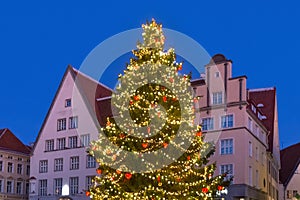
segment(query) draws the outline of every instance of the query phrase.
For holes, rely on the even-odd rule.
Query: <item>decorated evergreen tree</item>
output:
[[[137,44],[137,50],[133,50],[133,56],[123,75],[119,75],[119,83],[112,97],[112,103],[115,118],[108,118],[106,125],[102,129],[98,140],[91,143],[89,153],[94,156],[99,164],[92,186],[86,194],[93,199],[195,199],[211,199],[228,185],[229,181],[224,181],[224,175],[218,176],[213,175],[216,168],[215,164],[208,164],[208,158],[215,152],[210,143],[204,143],[200,125],[194,125],[195,114],[193,105],[198,99],[193,97],[189,75],[181,75],[178,71],[182,70],[182,63],[177,63],[174,48],[164,52],[164,37],[161,24],[152,21],[143,25],[143,42]]]

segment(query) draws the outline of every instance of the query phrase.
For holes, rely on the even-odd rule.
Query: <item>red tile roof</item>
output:
[[[85,103],[89,105],[92,110],[96,115],[98,121],[100,125],[104,125],[106,123],[106,119],[107,117],[112,115],[111,105],[110,102],[110,98],[100,101],[96,100],[105,97],[109,97],[111,96],[113,91],[111,89],[95,80],[84,74],[73,68],[70,69],[74,72],[76,82],[81,91],[81,94],[85,96],[87,101]]]
[[[0,149],[3,150],[18,152],[30,155],[30,148],[29,148],[20,141],[9,129],[5,128],[0,130]]]
[[[266,116],[266,119],[263,119],[262,122],[267,129],[270,133],[268,137],[268,151],[273,152],[273,148],[274,130],[274,125],[275,109],[276,89],[277,88],[261,88],[263,89],[258,89],[250,90],[249,93],[249,99],[256,104],[255,107],[259,104],[263,104],[263,107],[258,108],[262,113],[262,114]]]
[[[280,175],[279,173],[280,182],[285,186],[287,186],[290,180],[294,174],[297,168],[300,163],[300,143],[299,143],[288,147],[280,151],[281,164]]]

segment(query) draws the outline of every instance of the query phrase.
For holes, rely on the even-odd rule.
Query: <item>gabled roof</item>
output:
[[[280,151],[281,167],[279,176],[280,180],[281,183],[286,187],[293,176],[298,167],[298,166],[300,163],[300,143],[299,143],[288,147]]]
[[[266,116],[266,119],[263,119],[262,122],[267,129],[270,133],[268,136],[268,151],[273,152],[273,148],[274,130],[275,107],[276,101],[275,103],[276,97],[276,88],[260,88],[262,89],[257,89],[249,90],[249,97],[250,101],[252,101],[256,103],[256,107],[259,103],[264,105],[258,109]]]
[[[17,152],[30,155],[30,149],[19,140],[9,129],[5,128],[0,130],[0,150],[5,150],[10,151]]]
[[[42,132],[45,125],[60,91],[63,85],[65,79],[68,73],[70,73],[76,85],[79,89],[82,96],[91,114],[96,114],[96,118],[100,125],[104,125],[106,117],[111,115],[110,104],[110,100],[99,103],[97,99],[104,97],[111,96],[113,91],[111,89],[77,70],[70,65],[67,68],[61,81],[58,89],[53,100],[44,120],[41,128],[39,132],[34,145],[31,152],[33,152]]]

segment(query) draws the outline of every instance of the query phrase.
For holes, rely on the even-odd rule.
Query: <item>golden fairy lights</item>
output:
[[[115,99],[114,105],[123,123],[118,125],[115,119],[107,119],[106,127],[102,128],[110,142],[117,146],[124,151],[134,153],[134,159],[141,161],[148,168],[147,172],[136,173],[129,170],[129,167],[121,163],[127,158],[127,154],[118,152],[105,145],[104,137],[99,135],[99,139],[91,143],[90,154],[94,156],[99,164],[97,175],[93,180],[93,185],[86,194],[93,199],[166,199],[211,199],[219,189],[224,187],[223,176],[213,176],[215,169],[215,164],[204,166],[208,162],[207,157],[201,157],[201,152],[209,147],[202,140],[201,126],[194,126],[194,113],[193,104],[194,100],[190,90],[190,77],[186,75],[179,75],[177,71],[182,70],[182,63],[177,63],[174,49],[163,51],[165,37],[162,31],[162,26],[153,20],[143,26],[143,43],[137,43],[137,50],[132,50],[135,57],[131,59],[123,75],[119,74],[119,84],[112,99]],[[145,156],[162,148],[183,152],[179,158],[174,157],[172,151],[165,151],[160,155],[162,159],[171,159],[172,163],[156,170],[158,164]],[[183,137],[182,142],[174,141],[175,134],[179,134]],[[113,161],[115,167],[119,163],[117,170],[111,167],[107,160]],[[184,148],[184,143],[191,143],[188,149]],[[125,117],[128,110],[130,116]],[[193,141],[189,140],[192,133]],[[208,155],[213,154],[212,150]]]

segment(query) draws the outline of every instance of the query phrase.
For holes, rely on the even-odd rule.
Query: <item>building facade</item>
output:
[[[250,200],[278,199],[278,171],[280,166],[279,151],[279,145],[275,144],[278,140],[278,134],[276,98],[275,88],[270,88],[251,90],[247,90],[247,76],[232,77],[232,61],[226,59],[222,54],[217,54],[212,59],[210,63],[205,66],[205,73],[202,78],[192,81],[192,86],[194,90],[195,96],[201,97],[195,103],[196,116],[195,123],[202,124],[203,133],[205,134],[205,140],[213,142],[217,149],[211,158],[211,162],[217,162],[217,174],[222,174],[226,173],[229,177],[233,177],[232,183],[228,190],[228,194],[224,197],[225,199]],[[267,102],[275,98],[274,102],[270,106],[270,110],[266,110]],[[260,101],[261,96],[265,96],[264,102]],[[272,112],[273,118],[269,117],[270,114],[265,112]],[[270,123],[272,130],[265,124]]]
[[[276,88],[270,88],[247,90],[247,76],[232,77],[232,62],[219,53],[212,58],[210,63],[205,66],[205,75],[191,82],[195,95],[201,98],[195,98],[196,124],[201,124],[206,141],[213,141],[217,149],[211,158],[211,162],[217,162],[217,174],[227,174],[228,178],[233,177],[232,183],[228,190],[228,194],[222,198],[228,199],[247,200],[275,200],[279,199],[278,191],[279,187],[278,173],[280,166]],[[107,116],[111,116],[110,97],[113,91],[71,67],[68,67],[39,133],[31,154],[30,187],[30,200],[47,199],[57,199],[62,195],[69,195],[76,200],[87,199],[85,192],[89,187],[97,165],[92,157],[87,155],[86,148],[90,141],[96,140],[100,126],[104,124]]]
[[[85,194],[91,184],[92,177],[96,175],[96,169],[97,165],[93,157],[87,155],[87,147],[91,140],[96,140],[99,132],[100,124],[104,119],[100,114],[97,98],[103,98],[107,96],[111,96],[111,90],[86,76],[69,66],[66,71],[50,108],[34,145],[31,157],[30,184],[30,200],[56,200],[61,196],[68,195],[75,200],[88,199]]]
[[[29,184],[30,162],[30,147],[25,145],[8,129],[1,129],[0,132],[0,199],[5,200],[9,200],[28,199],[29,189]]]
[[[282,191],[280,195],[281,199],[288,200],[292,200],[299,199],[300,197],[300,143],[299,143],[292,145],[280,151],[281,157],[281,161],[280,180],[282,188]]]

